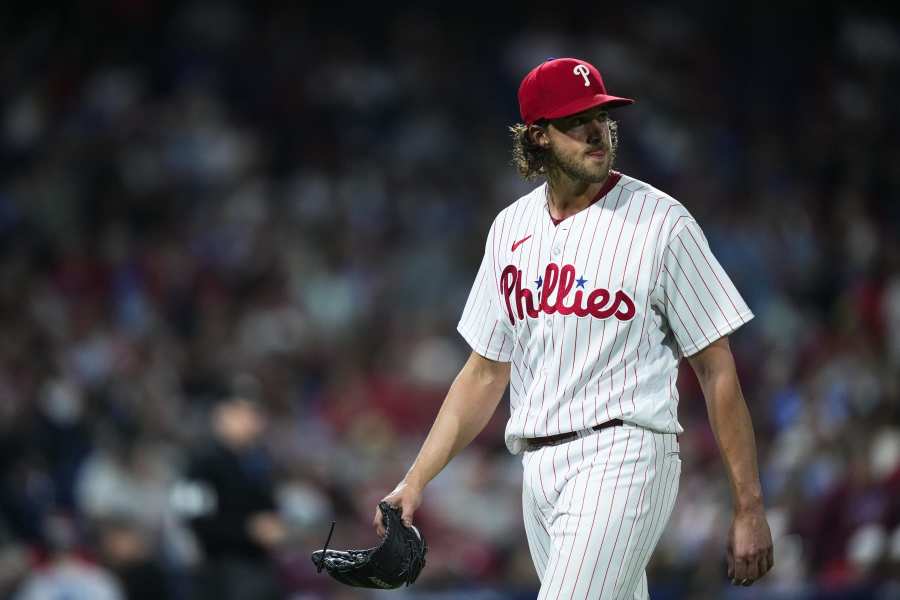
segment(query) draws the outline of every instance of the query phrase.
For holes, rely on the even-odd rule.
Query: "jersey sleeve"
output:
[[[693,355],[723,336],[728,335],[753,318],[753,314],[722,267],[712,253],[704,234],[695,220],[687,219],[686,224],[671,237],[663,250],[657,283],[654,290],[654,303],[666,318],[683,357]]]
[[[458,331],[475,352],[487,358],[507,363],[511,360],[513,348],[514,332],[504,313],[500,312],[499,297],[499,279],[495,257],[494,240],[494,226],[488,236],[483,258],[457,327]]]

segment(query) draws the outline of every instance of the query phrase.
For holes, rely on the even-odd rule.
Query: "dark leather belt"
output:
[[[578,437],[576,432],[560,434],[550,436],[531,438],[526,438],[523,440],[525,445],[525,451],[530,451],[538,449],[542,447],[556,445],[569,441]],[[598,431],[611,427],[624,425],[624,422],[620,419],[614,419],[594,426],[590,429]]]

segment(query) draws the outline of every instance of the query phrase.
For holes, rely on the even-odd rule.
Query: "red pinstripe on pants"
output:
[[[637,599],[648,598],[645,568],[671,514],[677,492],[681,466],[675,434],[660,433],[627,424],[584,435],[563,445],[575,445],[574,453],[558,446],[546,447],[523,454],[523,511],[528,542],[541,582],[539,600]],[[552,478],[556,469],[555,486],[539,487],[541,478]]]

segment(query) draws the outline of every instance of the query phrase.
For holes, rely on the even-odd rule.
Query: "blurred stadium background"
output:
[[[450,381],[468,353],[455,328],[495,212],[529,189],[511,168],[507,126],[517,121],[516,88],[525,71],[548,56],[580,56],[598,64],[612,92],[637,98],[637,105],[617,112],[621,136],[618,168],[674,195],[693,212],[757,317],[731,339],[756,428],[761,470],[776,546],[776,569],[756,587],[738,590],[725,584],[723,556],[731,499],[698,387],[688,367],[679,379],[684,473],[676,510],[650,567],[652,598],[900,598],[900,18],[869,3],[631,3],[479,5],[473,3],[229,2],[84,1],[62,13],[40,3],[5,3],[0,12],[0,478],[0,598],[194,598],[217,572],[210,555],[231,544],[262,566],[233,581],[277,580],[291,600],[374,598],[533,598],[537,587],[520,520],[520,464],[502,446],[503,413],[429,488],[417,521],[430,541],[429,564],[414,588],[382,594],[343,589],[313,569],[308,557],[338,520],[333,547],[367,547],[376,543],[370,524],[375,501],[389,491],[415,455]],[[190,482],[199,456],[229,427],[253,438],[255,425],[240,413],[228,424],[211,416],[236,395],[268,420],[259,445],[243,445],[236,466],[252,485],[234,485],[235,498],[262,498],[206,527],[200,525],[209,495]],[[270,521],[247,525],[254,510],[266,511]]]

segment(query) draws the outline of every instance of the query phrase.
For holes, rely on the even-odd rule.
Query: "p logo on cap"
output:
[[[532,124],[542,119],[554,119],[578,113],[597,106],[607,106],[612,107],[632,104],[634,100],[607,94],[600,72],[588,62],[573,58],[555,58],[547,61],[532,69],[521,82],[518,93],[518,97],[521,117],[528,124]]]
[[[584,83],[585,87],[590,87],[590,82],[588,76],[590,72],[588,68],[584,64],[579,64],[574,67],[573,72],[576,75],[581,75],[584,79]]]

